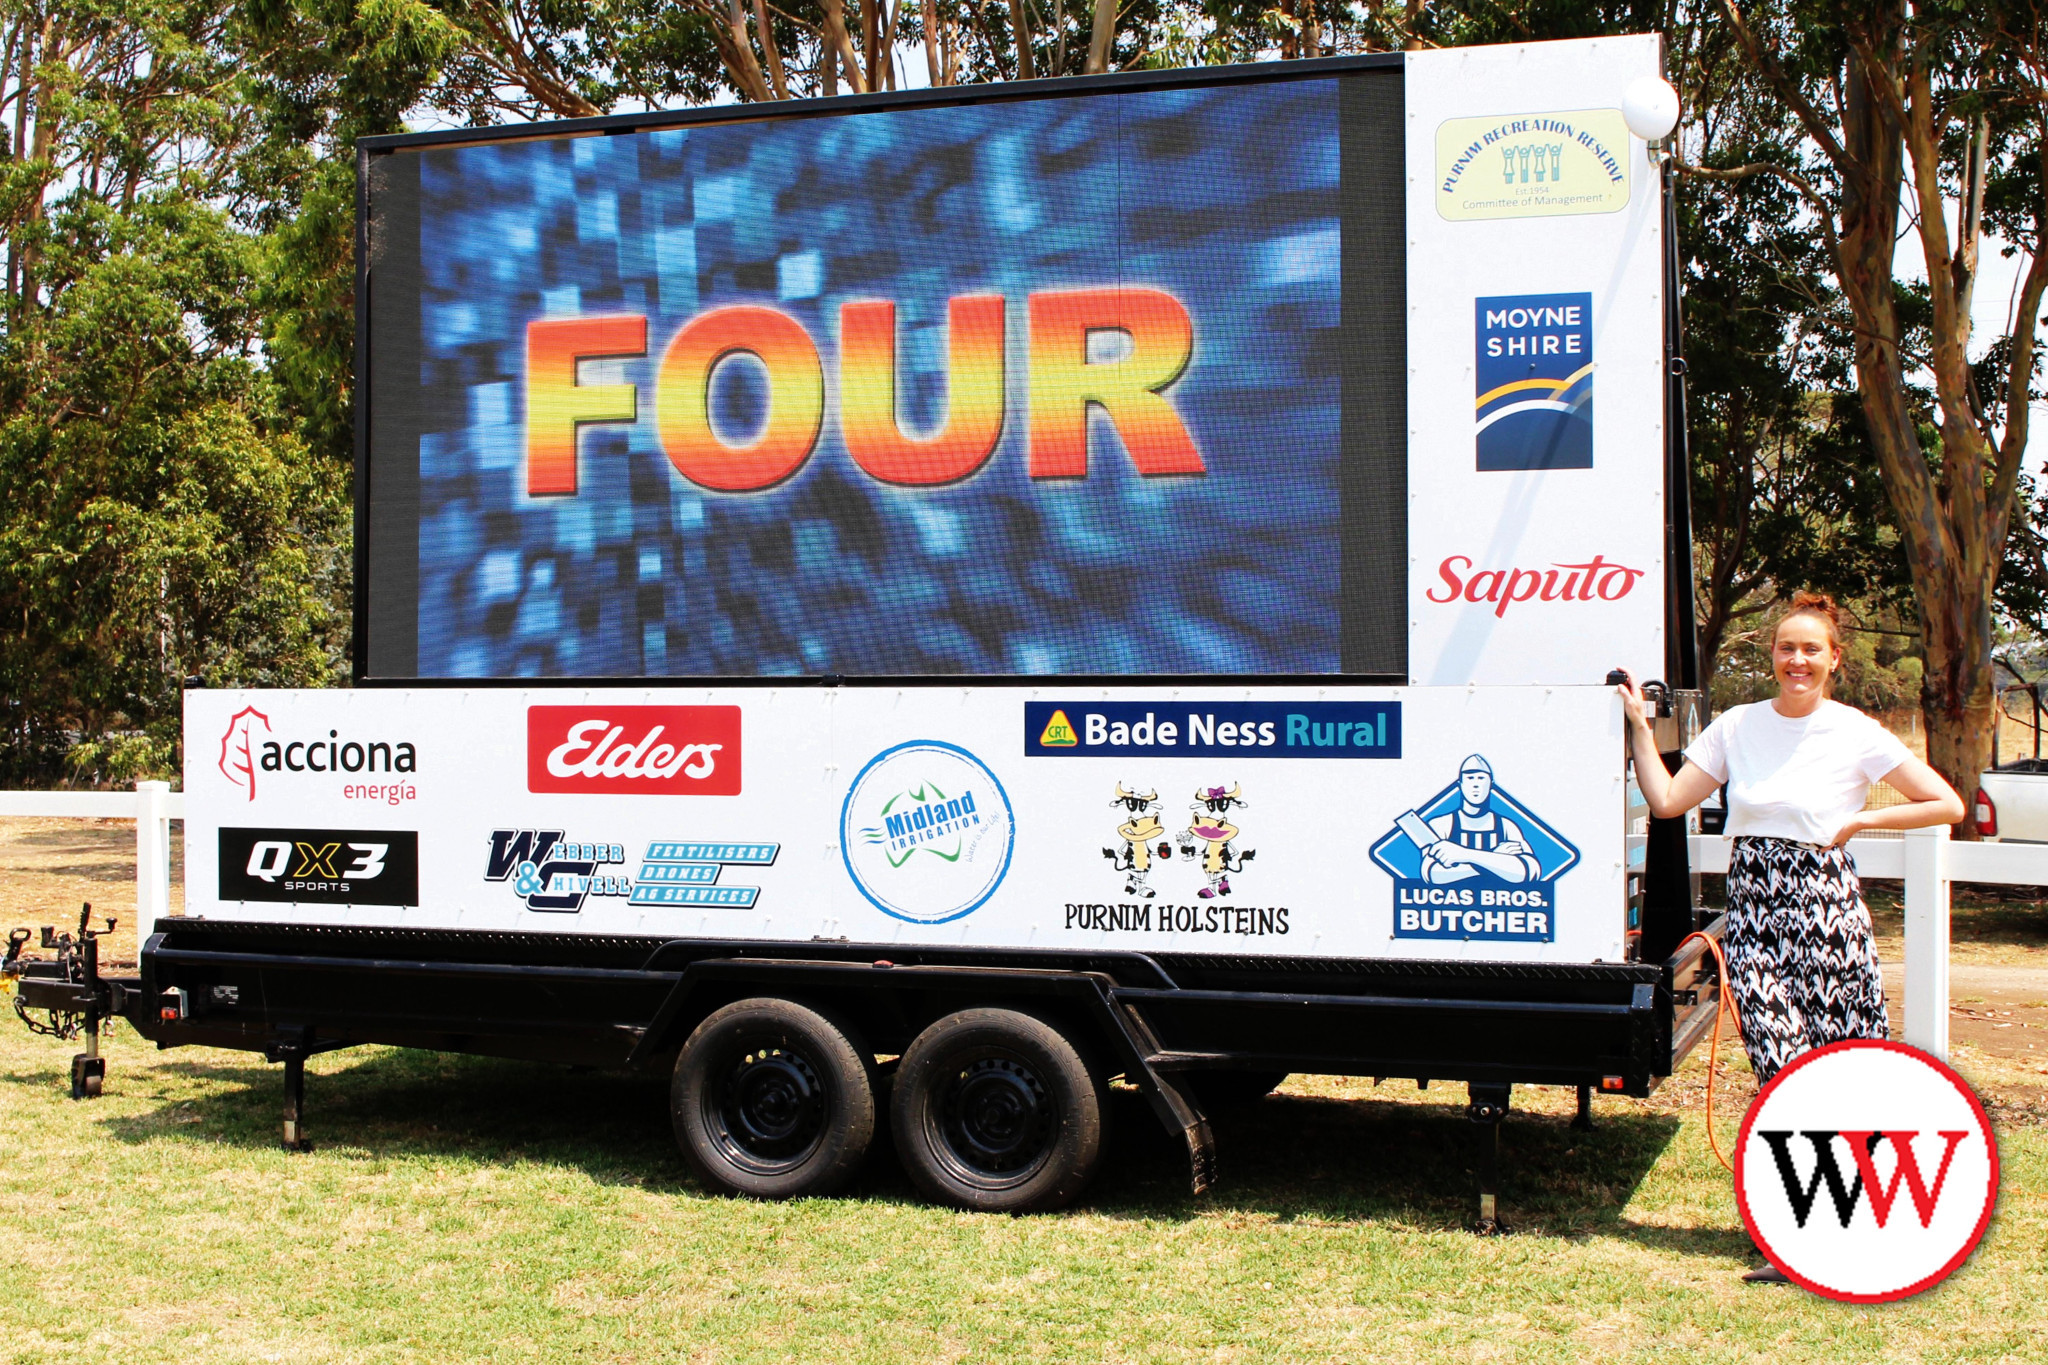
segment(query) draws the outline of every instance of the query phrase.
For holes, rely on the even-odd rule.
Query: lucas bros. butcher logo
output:
[[[1448,939],[1511,942],[1553,942],[1556,928],[1556,881],[1578,861],[1580,852],[1497,785],[1489,761],[1475,753],[1461,763],[1457,779],[1420,808],[1399,815],[1394,828],[1371,848],[1371,858],[1394,878],[1393,933],[1398,938]]]
[[[900,744],[873,757],[853,780],[842,807],[840,838],[846,869],[862,895],[885,914],[917,923],[940,923],[967,915],[987,901],[1007,874],[1014,842],[1014,818],[1007,795],[993,774],[976,756],[957,746],[931,739]]]

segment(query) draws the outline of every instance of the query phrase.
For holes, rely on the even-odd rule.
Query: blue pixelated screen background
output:
[[[391,420],[373,419],[373,461],[417,460],[417,479],[384,478],[371,502],[373,522],[404,512],[416,529],[415,658],[377,671],[443,678],[950,674],[1284,674],[1340,672],[1344,393],[1338,79],[1163,89],[438,147],[415,153],[417,196],[376,220],[406,261],[416,222],[417,303],[391,303],[395,268],[371,292],[382,389],[417,356],[417,393],[382,392]],[[1037,290],[1143,285],[1176,295],[1193,317],[1193,357],[1165,392],[1204,457],[1204,477],[1140,477],[1105,414],[1093,415],[1088,478],[1034,481],[1027,474],[1025,296]],[[704,309],[751,301],[792,314],[815,338],[825,366],[826,411],[817,448],[793,478],[761,492],[719,493],[692,484],[665,457],[651,397],[666,341]],[[1008,299],[1007,418],[996,453],[972,478],[936,489],[884,485],[853,464],[838,434],[833,347],[843,300],[889,298],[898,307],[898,412],[906,430],[930,430],[946,418],[947,300],[970,292]],[[531,319],[622,313],[647,316],[647,356],[581,362],[578,383],[640,385],[639,422],[585,425],[574,497],[526,494],[525,333]],[[748,364],[722,364],[712,383],[713,422],[735,432],[759,426],[767,388]]]

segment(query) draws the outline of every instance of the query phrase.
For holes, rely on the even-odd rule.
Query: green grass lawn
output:
[[[1852,1308],[1735,1278],[1750,1262],[1726,1177],[1708,1154],[1696,1102],[1698,1067],[1649,1102],[1603,1100],[1594,1133],[1568,1129],[1569,1094],[1521,1090],[1504,1134],[1506,1238],[1471,1237],[1470,1131],[1459,1090],[1297,1078],[1286,1093],[1219,1125],[1224,1182],[1211,1196],[1187,1195],[1184,1162],[1133,1092],[1116,1093],[1111,1157],[1084,1206],[1050,1217],[969,1216],[918,1205],[886,1152],[850,1197],[769,1206],[706,1195],[687,1175],[669,1137],[661,1083],[499,1061],[367,1049],[324,1055],[309,1066],[310,1155],[277,1149],[280,1070],[244,1054],[188,1049],[159,1054],[118,1029],[105,1098],[82,1104],[65,1098],[69,1046],[28,1035],[9,1018],[0,1029],[0,1177],[10,1226],[0,1238],[0,1360],[34,1362],[900,1361],[1607,1360],[2041,1360],[2048,1319],[2048,1127],[2003,1127],[2004,1193],[1996,1223],[1974,1262],[1941,1289],[1885,1309]]]

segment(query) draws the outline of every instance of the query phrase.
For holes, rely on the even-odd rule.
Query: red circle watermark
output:
[[[1937,1284],[1957,1269],[1978,1245],[1994,1210],[2001,1167],[1987,1113],[1967,1084],[1949,1066],[1916,1049],[1887,1041],[1851,1039],[1805,1053],[1778,1073],[1751,1104],[1737,1144],[1734,1187],[1744,1224],[1770,1261],[1804,1289],[1842,1302],[1883,1303],[1911,1296]]]

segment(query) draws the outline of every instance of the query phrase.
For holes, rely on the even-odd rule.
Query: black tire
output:
[[[894,1081],[890,1118],[897,1152],[912,1181],[932,1200],[970,1211],[1020,1213],[1061,1208],[1079,1195],[1092,1176],[1103,1151],[1107,1084],[1060,1031],[1033,1016],[1001,1008],[977,1008],[948,1015],[921,1032],[901,1058]]]
[[[1217,1114],[1247,1108],[1264,1099],[1286,1080],[1288,1073],[1275,1071],[1204,1070],[1186,1073],[1183,1078],[1206,1113]]]
[[[772,1200],[829,1194],[853,1177],[872,1142],[876,1124],[871,1055],[848,1026],[804,1005],[776,998],[755,998],[728,1004],[699,1023],[679,1052],[671,1089],[671,1111],[679,1146],[693,1169],[710,1185],[729,1192]]]

